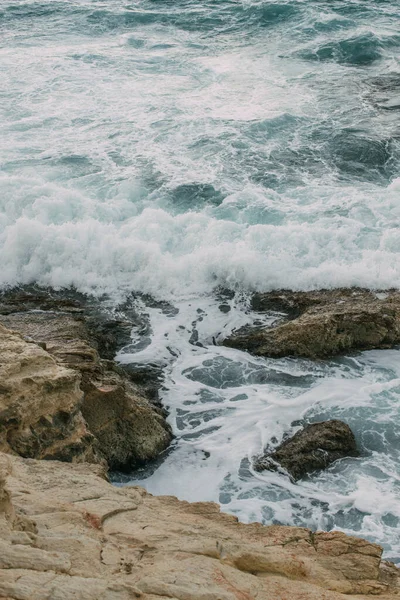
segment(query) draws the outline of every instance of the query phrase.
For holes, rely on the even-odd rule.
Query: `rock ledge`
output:
[[[278,326],[266,328],[243,328],[224,340],[224,345],[252,352],[257,355],[271,357],[298,356],[316,359],[353,351],[380,348],[390,348],[400,343],[400,292],[392,290],[376,293],[367,290],[351,288],[308,292],[294,292],[286,291],[257,294],[253,297],[253,308],[258,311],[279,311],[283,313]]]
[[[372,595],[387,600],[398,598],[399,571],[392,565],[381,561],[381,547],[338,532],[315,533],[303,528],[238,523],[235,517],[220,513],[217,504],[182,502],[172,497],[154,497],[137,487],[115,488],[106,481],[100,466],[24,459],[0,453],[0,598],[8,600],[159,600],[306,600],[364,600]]]

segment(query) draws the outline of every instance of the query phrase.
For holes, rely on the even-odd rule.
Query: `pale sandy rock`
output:
[[[377,545],[336,532],[313,533],[303,528],[239,524],[235,517],[220,513],[217,504],[182,502],[173,497],[154,497],[137,487],[115,488],[107,482],[100,466],[31,460],[0,454],[0,525],[1,529],[0,598],[16,600],[156,600],[169,598],[177,600],[365,600],[373,594],[387,600],[398,598],[399,571],[392,565],[381,561],[381,550]]]
[[[53,458],[58,460],[100,462],[105,460],[111,469],[132,468],[154,458],[169,445],[172,435],[163,415],[112,361],[101,359],[85,322],[81,315],[43,312],[17,313],[0,317],[9,327],[13,327],[13,332],[0,325],[0,389],[4,391],[0,398],[0,449],[31,458]]]
[[[80,385],[80,375],[75,371],[58,364],[56,360],[35,343],[27,343],[20,334],[8,330],[0,324],[0,450],[17,453],[24,457],[51,458],[55,457],[65,460],[96,461],[100,460],[96,450],[96,440],[89,431],[79,408],[83,395]]]

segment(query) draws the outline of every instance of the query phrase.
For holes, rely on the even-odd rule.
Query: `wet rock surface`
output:
[[[353,432],[347,424],[339,420],[331,420],[312,424],[299,431],[291,438],[283,441],[275,450],[255,459],[254,466],[257,471],[270,470],[275,471],[283,468],[295,481],[308,474],[325,468],[338,459],[358,455],[357,447]]]
[[[84,295],[73,290],[65,290],[57,291],[50,288],[39,288],[35,286],[25,286],[21,288],[16,288],[0,293],[0,314],[1,322],[5,324],[19,324],[22,328],[24,320],[26,329],[33,314],[45,313],[50,318],[52,314],[54,319],[60,320],[62,315],[68,315],[74,317],[75,321],[74,329],[89,343],[96,348],[101,358],[113,360],[117,351],[122,347],[130,343],[132,327],[137,324],[138,318],[127,303],[121,310],[108,306],[107,299],[97,299]],[[68,332],[65,328],[59,334],[60,339],[68,339]],[[40,337],[40,330],[36,329],[35,333],[38,338]],[[68,320],[67,327],[71,325],[72,321]],[[23,314],[30,315],[24,319]],[[38,323],[45,322],[38,319]],[[73,337],[72,331],[69,337]],[[84,326],[79,327],[79,323]],[[62,327],[61,323],[58,328]]]
[[[131,469],[153,459],[169,445],[172,436],[163,411],[151,401],[143,389],[134,382],[132,376],[117,365],[111,358],[122,344],[129,342],[133,321],[100,311],[95,304],[81,296],[73,297],[50,291],[37,291],[17,290],[0,295],[0,340],[3,345],[3,384],[8,391],[3,400],[0,430],[5,447],[25,457],[97,462],[106,461],[111,469]],[[41,373],[40,367],[42,363],[55,373]],[[14,369],[16,373],[11,386],[9,372]],[[29,359],[29,369],[27,373],[19,365],[26,365]],[[42,377],[42,387],[36,382]]]
[[[172,497],[154,497],[138,487],[115,488],[107,482],[100,466],[87,464],[75,465],[53,461],[35,461],[0,453],[0,597],[9,600],[149,600],[173,598],[179,600],[341,600],[348,598],[362,600],[375,596],[388,600],[399,598],[399,569],[381,560],[382,549],[375,544],[337,532],[312,532],[305,528],[238,523],[234,516],[220,513],[218,505],[210,502],[188,503]]]
[[[282,311],[282,316],[275,327],[244,328],[234,333],[222,343],[227,346],[249,351],[257,355],[270,357],[297,356],[312,358],[323,358],[353,351],[380,348],[390,348],[400,343],[400,294],[397,290],[377,293],[361,289],[338,289],[309,292],[290,292],[284,291],[254,295],[252,303],[255,311]]]

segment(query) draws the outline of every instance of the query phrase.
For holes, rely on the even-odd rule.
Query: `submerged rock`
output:
[[[119,340],[131,330],[132,323],[94,315],[78,302],[61,301],[59,310],[57,300],[29,294],[22,299],[11,294],[2,296],[0,303],[0,321],[3,325],[0,330],[0,347],[3,351],[0,372],[0,384],[6,392],[1,396],[0,431],[0,448],[31,458],[53,458],[69,461],[106,462],[111,469],[130,469],[153,459],[169,445],[172,435],[162,410],[151,402],[140,387],[132,381],[130,375],[108,358],[116,351]]]
[[[253,306],[256,311],[283,311],[286,315],[286,321],[274,327],[252,328],[243,328],[222,342],[227,346],[249,351],[257,355],[273,357],[291,356],[300,356],[310,358],[322,358],[355,350],[362,350],[380,348],[390,348],[400,343],[400,293],[396,291],[376,293],[360,289],[339,289],[308,292],[278,292],[254,295]]]
[[[12,600],[127,600],[140,599],[219,600],[343,600],[350,597],[362,600],[378,595],[388,600],[398,599],[400,571],[394,566],[381,560],[382,549],[375,544],[337,532],[313,532],[305,528],[238,523],[236,517],[221,513],[218,505],[211,502],[188,503],[172,497],[154,497],[139,487],[118,488],[108,484],[99,466],[28,460],[0,453],[0,597]]]
[[[259,471],[266,470],[277,470],[281,467],[287,471],[294,480],[298,480],[305,475],[325,468],[338,459],[350,456],[357,456],[358,452],[354,435],[349,426],[340,420],[332,420],[328,421],[310,424],[290,438],[282,443],[272,452],[257,459],[254,464],[255,469]]]

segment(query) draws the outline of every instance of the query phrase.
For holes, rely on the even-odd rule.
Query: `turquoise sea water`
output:
[[[326,362],[257,359],[213,344],[234,328],[257,318],[247,307],[250,291],[282,288],[303,289],[356,285],[374,288],[400,287],[400,0],[329,0],[265,1],[124,0],[1,0],[0,5],[0,248],[1,256],[0,285],[35,283],[110,295],[117,301],[129,291],[142,292],[168,304],[160,306],[137,300],[149,337],[137,344],[138,331],[119,359],[161,365],[166,377],[163,394],[178,441],[159,469],[142,473],[142,483],[156,493],[173,493],[182,498],[216,500],[243,520],[292,523],[355,532],[383,544],[389,558],[400,560],[397,530],[400,517],[399,351],[371,352]],[[259,475],[251,470],[251,456],[301,422],[333,416],[347,420],[355,431],[363,456],[338,463],[325,472],[296,485],[276,474]],[[221,298],[220,288],[230,291]]]

